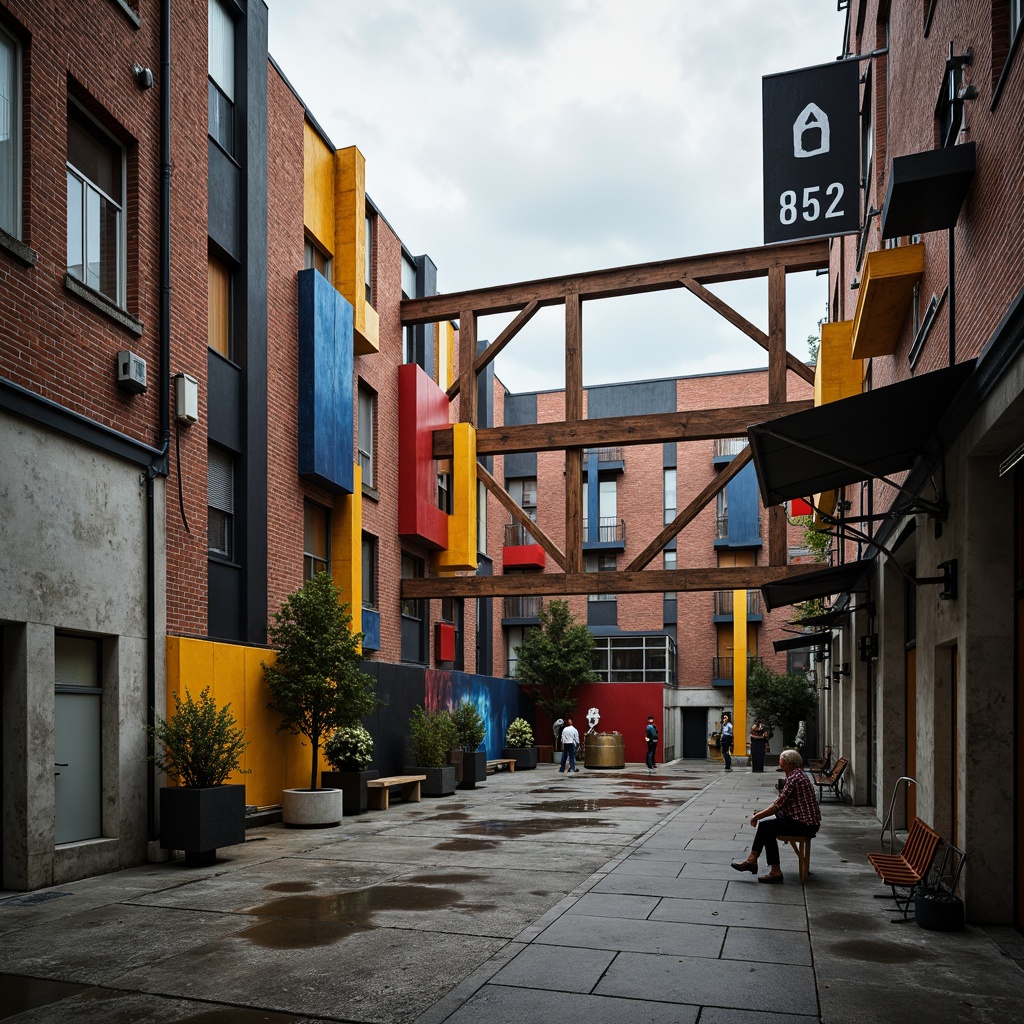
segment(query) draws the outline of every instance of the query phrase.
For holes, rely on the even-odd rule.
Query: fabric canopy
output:
[[[796,635],[780,640],[773,641],[773,646],[776,653],[784,651],[823,646],[832,640],[832,632],[826,631]]]
[[[833,627],[837,625],[850,614],[853,608],[846,607],[839,609],[831,609],[819,615],[806,617],[798,620],[790,620],[789,624],[798,627],[819,629],[825,627]]]
[[[804,573],[763,585],[761,591],[769,611],[781,607],[855,589],[870,565],[870,560],[860,560],[821,570]]]
[[[748,426],[748,435],[763,501],[766,507],[909,469],[934,433],[939,421],[974,368],[974,361],[969,361],[767,422]]]

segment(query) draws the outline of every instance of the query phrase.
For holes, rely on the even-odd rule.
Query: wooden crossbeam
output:
[[[697,592],[742,589],[758,589],[765,584],[795,577],[821,568],[814,564],[794,566],[756,566],[608,572],[552,573],[543,572],[495,576],[469,576],[410,578],[401,580],[401,597],[409,600],[454,597],[475,598],[509,596],[562,596],[605,593]]]
[[[540,309],[539,303],[535,301],[528,304],[519,314],[475,360],[474,365],[474,371],[477,375],[491,362]],[[447,395],[449,400],[453,400],[458,394],[461,388],[461,380],[456,380],[448,390]]]
[[[517,523],[523,526],[537,542],[551,557],[559,567],[564,569],[566,564],[565,555],[536,523],[480,463],[477,463],[477,476],[485,486],[510,513]]]
[[[746,436],[748,425],[768,421],[813,407],[813,400],[782,402],[775,405],[761,404],[715,409],[534,424],[512,425],[478,429],[476,439],[478,456],[509,454],[516,452],[556,451],[576,447],[626,446],[667,442],[694,441]],[[450,458],[453,454],[451,427],[433,432],[433,457],[439,459]]]

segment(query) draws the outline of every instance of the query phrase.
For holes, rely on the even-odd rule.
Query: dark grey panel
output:
[[[211,639],[242,641],[242,616],[241,611],[242,571],[240,566],[211,561],[208,564],[208,634]]]
[[[617,601],[588,601],[588,626],[617,626]]]
[[[239,368],[212,351],[208,351],[208,393],[207,397],[208,435],[210,440],[237,453],[242,450],[241,419],[241,402],[242,376]]]
[[[509,394],[505,395],[504,412],[504,425],[533,424],[537,422],[537,393],[524,393],[515,395]],[[536,453],[517,453],[503,457],[504,474],[506,479],[518,477],[537,477],[537,460]]]
[[[208,139],[208,234],[223,251],[239,262],[242,258],[239,227],[241,199],[241,168],[212,141]]]
[[[588,388],[588,419],[676,412],[676,385],[674,380],[668,379],[594,387]]]
[[[677,447],[676,442],[665,442],[663,445],[663,468],[675,468],[677,465]]]

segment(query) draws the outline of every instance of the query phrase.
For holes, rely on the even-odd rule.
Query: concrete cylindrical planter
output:
[[[516,770],[536,769],[539,757],[539,751],[537,747],[528,747],[526,748],[503,748],[501,754],[502,758],[514,758],[516,762]]]
[[[282,820],[287,826],[310,828],[327,827],[339,824],[343,816],[343,794],[341,789],[330,788],[313,790],[307,789],[285,789],[282,795]]]

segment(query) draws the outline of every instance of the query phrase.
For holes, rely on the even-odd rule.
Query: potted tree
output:
[[[413,765],[404,767],[405,774],[426,775],[426,781],[421,784],[421,794],[428,796],[445,796],[455,792],[455,768],[447,763],[448,753],[456,743],[456,730],[450,714],[446,709],[431,712],[417,705],[410,719],[410,746]]]
[[[474,703],[466,698],[462,698],[451,713],[452,721],[455,727],[457,747],[462,751],[462,777],[458,785],[461,789],[472,789],[486,778],[487,758],[486,750],[479,749],[486,733],[485,724]]]
[[[341,789],[343,794],[343,814],[356,815],[367,811],[367,780],[379,778],[379,772],[368,767],[373,757],[373,741],[368,731],[360,725],[336,729],[323,747],[324,756],[333,771],[321,772],[321,787]]]
[[[538,762],[539,750],[534,744],[533,729],[525,719],[518,717],[507,728],[505,739],[505,746],[502,750],[502,758],[514,758],[516,762],[516,769],[536,769]]]
[[[249,770],[241,768],[241,757],[248,743],[230,710],[230,704],[218,708],[206,687],[195,701],[187,689],[183,701],[177,693],[173,694],[175,710],[168,720],[158,718],[151,734],[158,749],[152,759],[157,769],[165,773],[174,785],[160,789],[160,841],[162,849],[183,850],[187,866],[200,866],[215,863],[217,848],[245,843],[245,787],[241,784],[225,784],[232,774],[247,774]]]
[[[351,632],[351,616],[329,574],[321,572],[307,580],[299,590],[287,596],[268,631],[271,642],[278,654],[275,663],[262,665],[271,697],[268,706],[283,716],[279,729],[305,736],[311,747],[310,784],[308,789],[286,789],[282,796],[282,819],[287,826],[322,827],[339,823],[343,814],[343,794],[339,788],[318,788],[321,740],[337,729],[356,725],[377,705],[372,678],[360,670],[362,632]]]

